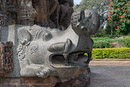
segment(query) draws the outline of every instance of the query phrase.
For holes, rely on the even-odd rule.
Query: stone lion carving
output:
[[[26,77],[34,77],[36,76],[45,78],[48,76],[60,76],[58,77],[63,78],[72,77],[78,75],[82,73],[88,68],[88,64],[90,60],[93,43],[92,38],[91,40],[90,35],[95,33],[98,30],[99,26],[98,27],[99,20],[98,16],[100,16],[94,12],[95,11],[83,11],[77,15],[80,18],[76,17],[76,19],[74,19],[76,15],[75,14],[75,12],[72,18],[72,28],[70,24],[70,26],[67,30],[63,31],[56,29],[52,29],[35,25],[30,27],[30,26],[20,28],[18,33],[19,45],[17,50],[18,52],[18,57],[20,65],[21,70],[20,72],[21,76]],[[88,53],[88,56],[85,56],[84,53]],[[88,16],[87,14],[88,12]]]

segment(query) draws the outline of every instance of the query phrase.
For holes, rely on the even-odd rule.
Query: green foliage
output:
[[[109,12],[110,14],[108,19],[109,21],[113,21],[113,28],[115,32],[119,32],[117,34],[123,35],[127,35],[130,31],[130,0],[112,0],[112,1],[109,5],[111,10]]]
[[[110,40],[112,38],[108,37],[93,37],[91,38],[95,41],[106,40]]]
[[[95,35],[98,37],[103,37],[107,35],[107,33],[105,29],[100,29],[100,31]]]
[[[93,49],[92,54],[92,56],[95,60],[97,58],[98,59],[103,58],[102,51],[102,49]]]
[[[127,37],[127,38],[120,40],[118,40],[126,46],[126,47],[130,47],[130,37]]]
[[[110,48],[110,44],[111,40],[109,37],[93,37],[93,39],[94,43],[93,48]]]
[[[80,4],[74,7],[74,9],[83,9],[81,10],[88,9],[92,9],[94,5],[95,6],[100,6],[98,5],[102,2],[107,3],[110,1],[106,0],[82,0]]]
[[[93,48],[112,48],[111,43],[113,42],[117,42],[125,47],[130,47],[130,37],[123,37],[117,38],[103,37],[94,37],[92,38],[94,42],[94,44]]]
[[[110,42],[103,40],[105,41],[100,41],[94,42],[94,44],[93,48],[110,48]]]
[[[98,48],[99,49],[93,49],[92,53],[92,57],[95,59],[99,59],[112,58],[110,59],[116,58],[120,59],[124,58],[127,59],[125,58],[130,58],[130,48],[106,48],[102,49]]]

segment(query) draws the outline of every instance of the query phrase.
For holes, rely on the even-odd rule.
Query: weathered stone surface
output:
[[[49,8],[50,8],[49,4],[49,0],[32,0],[32,3],[37,13],[36,14],[35,23],[42,26],[49,26],[49,17],[50,19],[49,14]]]
[[[24,85],[28,85],[29,83],[30,86],[37,87],[53,87],[55,84],[57,80],[56,81],[55,77],[49,77],[45,79],[41,78],[23,78],[24,82]],[[29,86],[24,86],[27,87]]]
[[[8,24],[7,21],[8,17],[7,19],[7,14],[5,12],[5,14],[0,12],[0,26],[4,26]]]
[[[17,16],[18,8],[18,0],[4,0],[7,1],[6,4],[8,16],[8,25],[17,24],[18,23],[17,18],[18,20]]]
[[[15,36],[16,35],[19,38],[15,37],[16,41],[13,40],[15,44],[16,48],[14,48],[15,52],[18,51],[18,56],[15,57],[19,59],[18,61],[15,61],[20,64],[20,68],[16,69],[16,71],[20,72],[20,74],[17,79],[19,78],[22,80],[20,80],[21,84],[25,83],[21,81],[25,81],[28,80],[29,82],[33,82],[29,85],[34,85],[35,81],[40,81],[38,77],[43,77],[44,79],[49,76],[53,76],[54,77],[56,76],[61,79],[64,78],[71,78],[68,80],[60,82],[56,85],[62,86],[60,87],[65,87],[66,85],[67,84],[72,86],[75,85],[78,87],[79,84],[83,86],[86,85],[86,80],[90,80],[86,78],[83,78],[75,77],[83,73],[88,67],[89,59],[91,58],[91,54],[93,42],[90,36],[91,31],[87,32],[89,28],[93,29],[97,29],[95,27],[87,27],[84,28],[76,26],[77,31],[72,28],[71,26],[64,31],[58,30],[59,29],[54,29],[43,27],[39,27],[41,26],[33,25],[35,26],[31,26],[21,27],[17,29],[15,34],[14,33],[12,35],[12,26],[10,30],[6,29],[10,32],[6,32],[12,37],[8,37],[8,39]],[[89,54],[88,57],[83,54],[87,52]],[[80,77],[87,77],[84,75],[80,75]],[[85,16],[85,18],[81,20],[84,20],[88,18],[88,17]],[[32,77],[37,77],[38,79],[39,80],[37,80],[34,78]],[[18,80],[15,80],[11,82],[14,83]],[[83,82],[80,80],[84,79],[85,81]],[[26,77],[26,79],[24,78],[25,79],[19,77]],[[89,23],[86,21],[84,21],[84,23]],[[81,13],[78,15],[82,16]],[[85,26],[85,25],[79,24],[83,26]],[[19,48],[16,50],[17,46]],[[16,79],[15,77],[11,79]],[[91,20],[91,17],[88,19]],[[33,78],[33,80],[29,79],[32,78]],[[19,83],[19,80],[18,82],[16,83]],[[78,30],[79,32],[77,33]],[[18,43],[16,42],[19,41]],[[15,65],[16,66],[19,64]],[[14,75],[13,73],[12,76]]]
[[[14,65],[13,62],[13,53],[12,46],[13,46],[12,42],[0,42],[0,76],[2,77],[13,71],[14,66],[12,65]]]
[[[99,29],[100,23],[100,15],[96,12],[92,10],[85,10],[81,11],[76,11],[73,13],[71,23],[72,27],[76,33],[80,34],[81,32],[81,35],[84,31],[84,34],[86,31],[88,35],[92,35],[97,33]],[[81,28],[83,31],[79,31]]]
[[[98,30],[99,27],[98,24],[100,21],[99,15],[95,12],[91,10],[86,10],[88,11],[82,11],[77,15],[81,17],[76,18],[76,23],[72,21],[72,27],[67,28],[67,30],[63,31],[57,29],[53,29],[44,27],[36,26],[38,25],[31,26],[21,27],[18,32],[18,38],[19,42],[17,50],[18,52],[18,56],[20,67],[20,73],[22,77],[34,77],[36,76],[45,78],[51,75],[54,76],[58,76],[61,78],[68,78],[79,75],[80,74],[84,72],[88,67],[87,65],[88,65],[91,58],[92,53],[91,55],[93,44],[93,42],[90,36],[91,34],[95,34]],[[84,55],[84,53],[88,53],[88,57]]]
[[[25,25],[30,25],[30,26],[34,24],[35,16],[36,18],[36,11],[33,7],[32,4],[32,0],[28,0],[22,1],[20,0],[19,2],[21,3],[18,4],[19,6],[17,13],[18,17],[17,16],[18,20],[18,24]]]
[[[21,79],[19,78],[1,78],[1,84],[0,82],[1,87],[23,87],[23,85],[21,83]]]
[[[54,77],[49,77],[45,79],[41,78],[1,78],[0,87],[53,87],[55,83],[54,84],[55,80]]]
[[[73,10],[73,0],[1,0],[0,7],[0,24],[2,32],[2,37],[1,41],[12,41],[14,45],[13,47],[14,59],[15,60],[14,65],[14,71],[13,68],[13,62],[9,59],[12,55],[10,51],[6,54],[6,50],[1,53],[8,56],[1,56],[1,63],[0,71],[2,76],[8,74],[6,77],[0,77],[1,81],[0,86],[5,87],[86,87],[89,83],[90,79],[89,78],[89,74],[86,70],[88,69],[88,65],[91,58],[92,53],[93,42],[90,36],[91,34],[95,34],[98,30],[99,18],[97,13],[92,11],[93,10],[79,12],[76,17],[72,17],[72,26],[70,25],[71,17]],[[88,56],[85,56],[84,53],[88,53]],[[11,25],[9,24],[15,24],[17,25]],[[8,24],[10,26],[5,26]],[[12,74],[10,72],[13,70]],[[5,21],[8,20],[8,23]],[[86,72],[83,74],[81,73]],[[7,50],[9,49],[4,49]]]
[[[67,79],[62,79],[60,80],[59,78],[55,77],[48,77],[44,79],[45,78],[32,77],[34,78],[0,78],[0,87],[88,87],[88,86],[90,83],[90,72],[88,69],[87,71],[80,75],[79,76]]]
[[[73,0],[1,0],[0,7],[0,26],[14,24],[27,25],[31,25],[35,24],[46,27],[57,28],[63,30],[67,29],[70,24],[71,16],[73,12]]]
[[[55,24],[57,29],[58,28],[62,30],[66,30],[70,24],[71,18],[73,11],[73,7],[72,9],[73,5],[73,0],[58,0],[59,5],[57,7],[54,13],[52,13],[51,18],[51,19]]]
[[[88,69],[87,71],[80,75],[76,77],[72,78],[69,79],[62,82],[57,83],[55,86],[56,87],[88,87],[90,83],[90,70]]]
[[[0,42],[1,40],[1,29],[0,31]]]
[[[88,60],[88,57],[83,54],[86,52],[91,52],[92,48],[92,44],[93,45],[90,37],[86,38],[83,38],[85,42],[83,43],[81,43],[79,42],[82,37],[82,35],[79,35],[75,33],[71,27],[69,28],[65,31],[59,31],[61,30],[47,28],[34,25],[35,26],[29,27],[31,26],[20,28],[18,34],[19,44],[17,49],[18,53],[18,57],[20,66],[20,70],[21,76],[26,77],[32,77],[36,76],[46,78],[46,77],[51,75],[56,76],[58,76],[62,78],[66,78],[76,76],[79,74],[80,74],[85,71],[88,67],[89,66],[86,66],[89,64],[84,62]],[[86,34],[82,34],[85,36],[86,36]]]

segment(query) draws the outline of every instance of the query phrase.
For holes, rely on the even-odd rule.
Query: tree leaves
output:
[[[118,32],[123,34],[127,34],[130,33],[130,1],[126,0],[112,0],[111,4],[112,2],[113,4],[113,5],[109,7],[113,9],[111,9],[111,15],[110,13],[111,17],[111,21],[113,21],[113,23],[116,23],[112,25],[115,26],[114,29],[117,30],[116,26],[121,26],[118,28]]]

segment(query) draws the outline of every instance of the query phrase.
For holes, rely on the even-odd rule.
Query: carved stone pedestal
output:
[[[76,77],[64,80],[58,80],[58,78],[54,77],[49,77],[45,79],[43,78],[36,78],[38,77],[32,78],[0,78],[0,87],[88,87],[88,86],[90,83],[90,75],[89,77],[90,73],[90,70],[87,70],[86,72]]]
[[[53,77],[49,77],[45,79],[41,78],[1,78],[0,87],[53,87],[54,83],[54,81],[55,81]]]
[[[60,82],[55,85],[55,87],[88,87],[90,83],[90,69],[87,70],[87,71],[80,75],[74,78],[71,78],[65,81],[64,80],[61,84]]]

